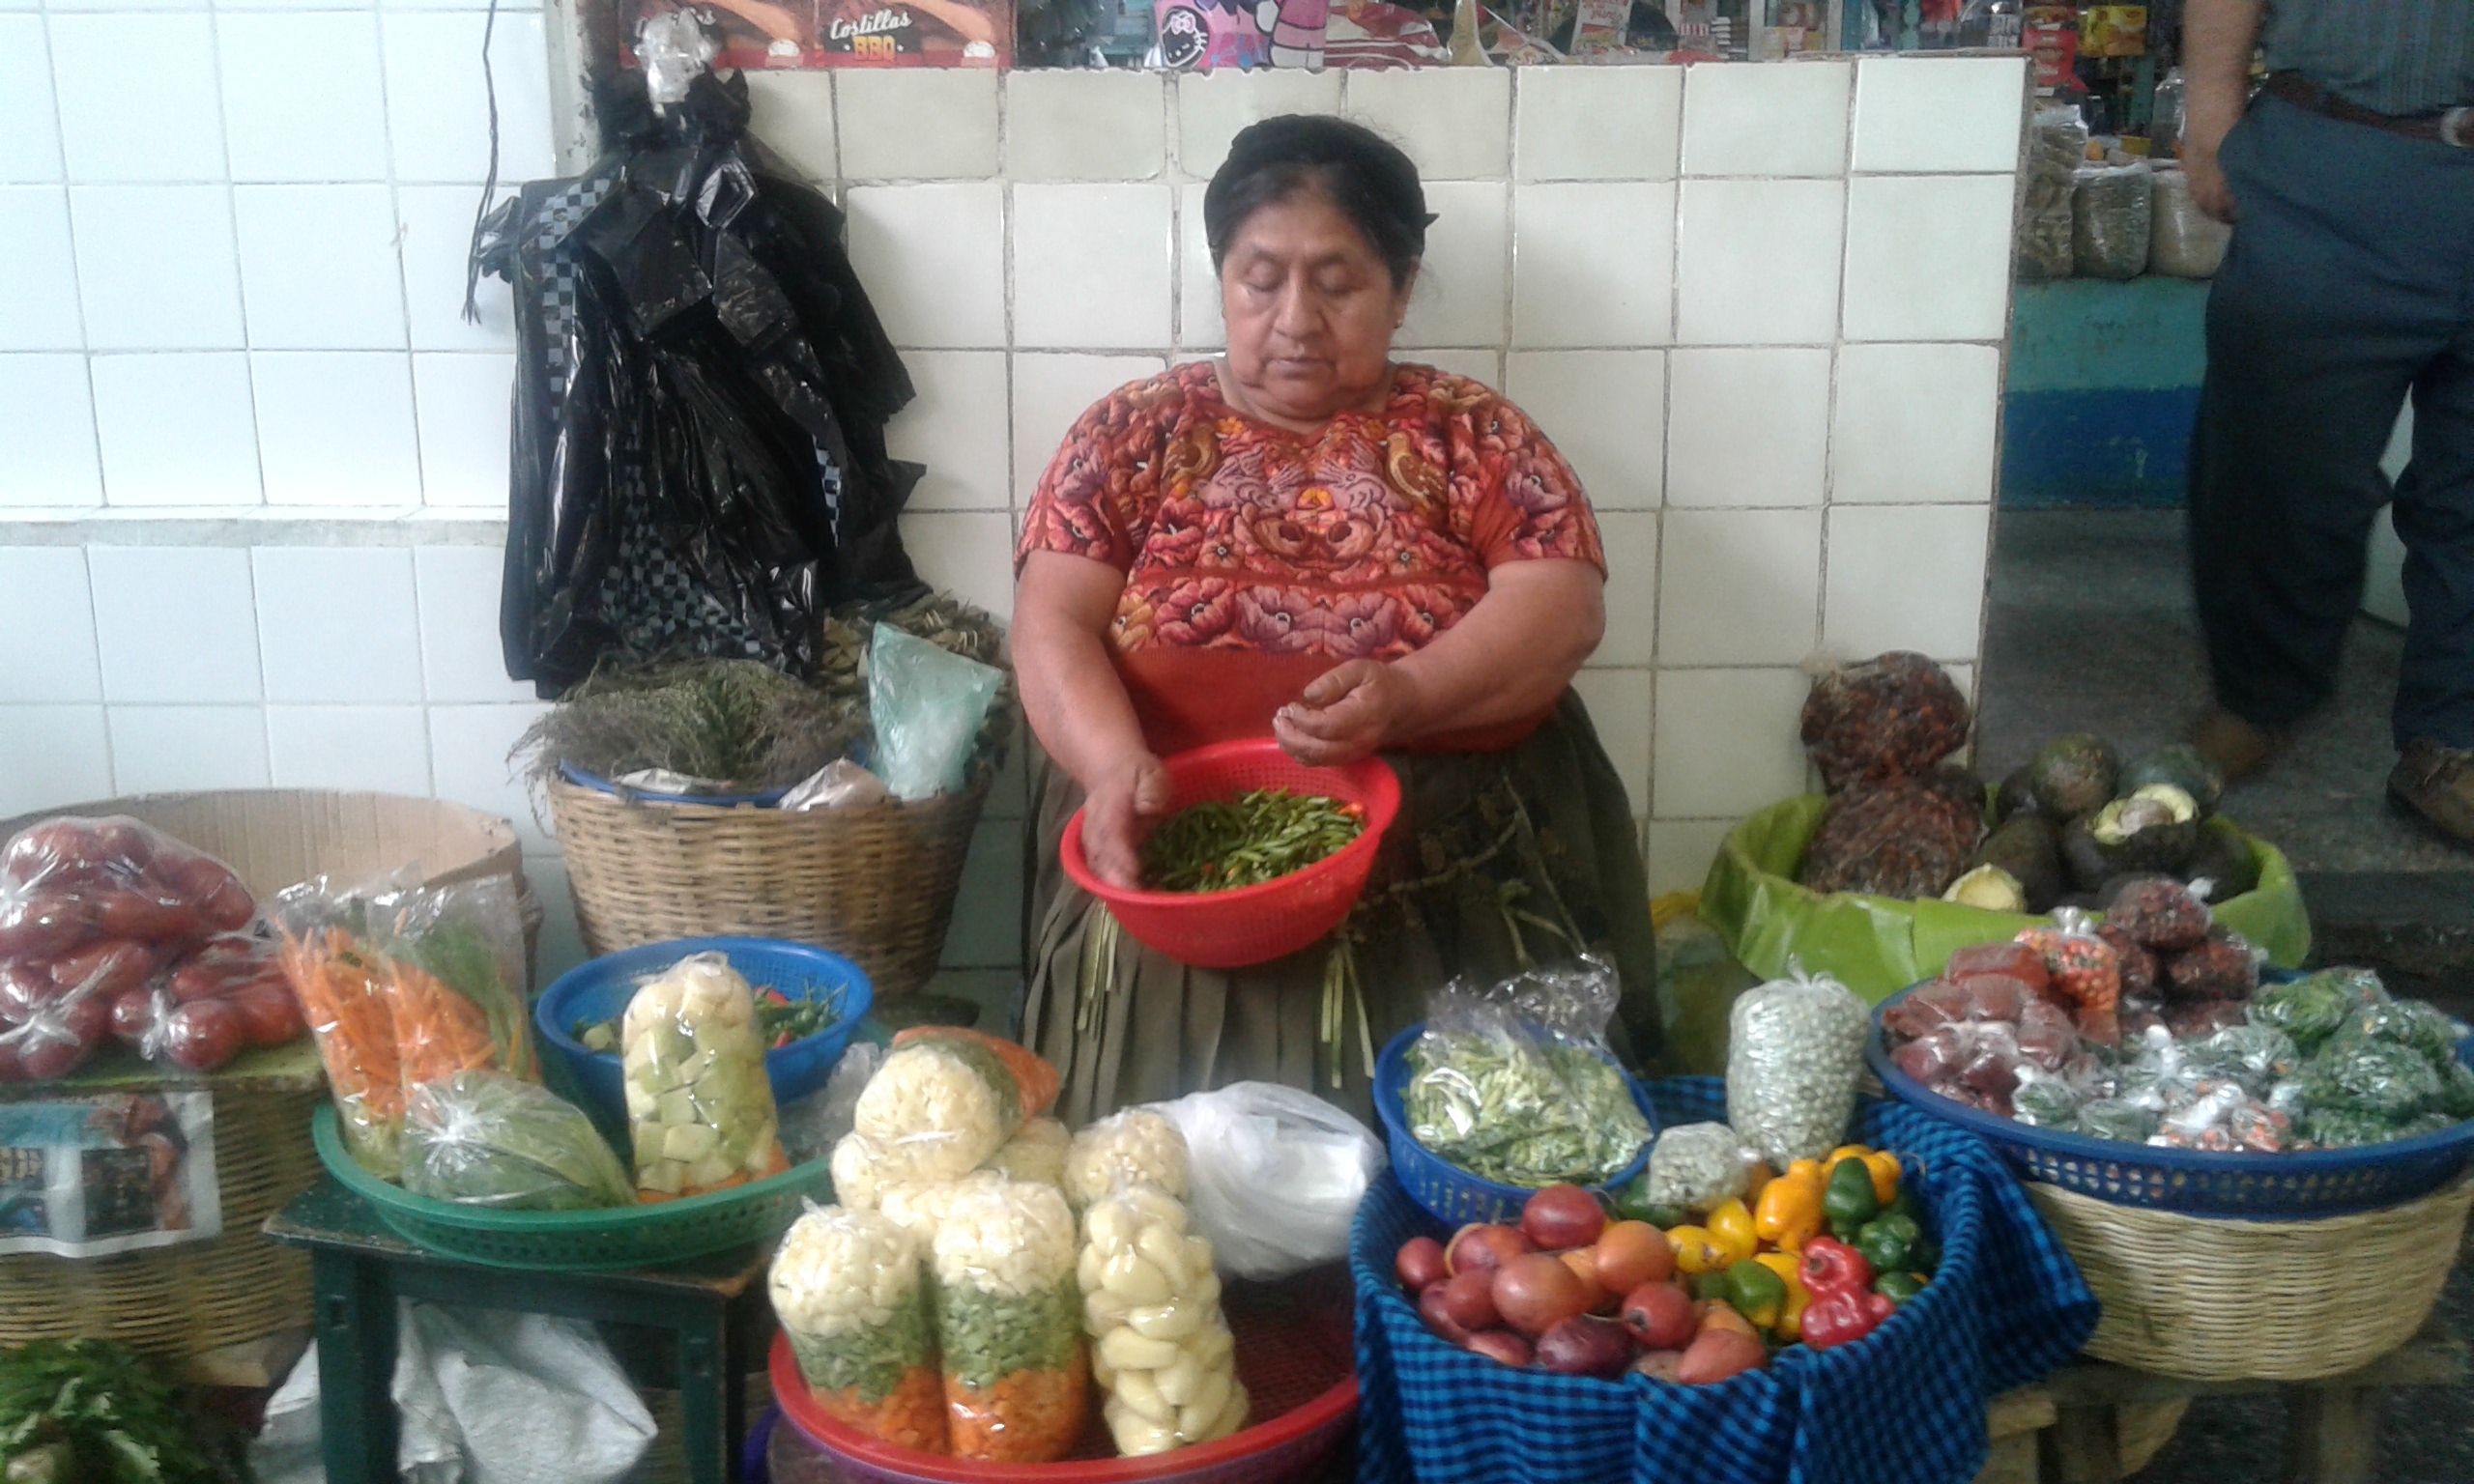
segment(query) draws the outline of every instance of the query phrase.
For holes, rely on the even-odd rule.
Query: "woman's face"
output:
[[[1382,259],[1351,220],[1319,192],[1305,191],[1257,210],[1240,225],[1224,255],[1221,278],[1229,375],[1260,413],[1277,420],[1315,423],[1377,398],[1388,383],[1390,340],[1406,311],[1410,283],[1395,284]]]

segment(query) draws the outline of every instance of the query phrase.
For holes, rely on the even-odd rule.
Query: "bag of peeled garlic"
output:
[[[1209,1241],[1192,1232],[1188,1208],[1155,1184],[1129,1181],[1090,1203],[1083,1216],[1084,1242],[1078,1263],[1085,1325],[1093,1341],[1093,1371],[1107,1396],[1102,1414],[1121,1454],[1143,1457],[1229,1436],[1246,1424],[1250,1400],[1235,1372],[1233,1336],[1221,1307],[1221,1288]]]

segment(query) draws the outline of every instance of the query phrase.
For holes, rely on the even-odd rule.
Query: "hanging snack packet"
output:
[[[923,1179],[954,1179],[970,1172],[997,1153],[1026,1120],[1045,1111],[1055,1096],[1059,1081],[1053,1068],[1020,1045],[970,1030],[946,1027],[916,1027],[895,1036],[892,1050],[861,1094],[854,1111],[855,1129],[883,1145],[907,1144],[904,1156]]]
[[[1235,1373],[1233,1337],[1223,1311],[1211,1242],[1191,1231],[1192,1217],[1185,1204],[1148,1183],[1126,1183],[1093,1201],[1083,1215],[1084,1240],[1077,1268],[1095,1377],[1108,1396],[1102,1413],[1121,1454],[1131,1457],[1151,1455],[1227,1436],[1245,1425],[1250,1402]]]
[[[1844,1143],[1859,1077],[1868,1018],[1863,1002],[1835,979],[1798,974],[1793,978],[1769,983],[1740,995],[1731,1012],[1727,1089],[1729,1125],[1775,1169],[1784,1170],[1796,1159],[1816,1158]]]
[[[1087,1417],[1088,1363],[1082,1342],[1073,1218],[1062,1194],[1052,1187],[1009,1182],[968,1191],[948,1205],[934,1238],[933,1261],[951,1452],[959,1458],[1003,1463],[1050,1463],[1073,1449]]]
[[[1183,1135],[1165,1116],[1149,1108],[1131,1106],[1076,1133],[1067,1149],[1062,1186],[1076,1207],[1086,1207],[1124,1184],[1149,1184],[1181,1202],[1190,1192],[1189,1154]]]
[[[935,1453],[947,1451],[945,1406],[920,1241],[872,1213],[811,1206],[787,1233],[770,1270],[771,1301],[815,1402],[829,1415],[882,1441]]]
[[[777,1114],[754,1022],[753,989],[719,952],[691,955],[640,986],[624,1013],[622,1061],[638,1190],[646,1201],[678,1198],[743,1184],[789,1168],[778,1135]]]

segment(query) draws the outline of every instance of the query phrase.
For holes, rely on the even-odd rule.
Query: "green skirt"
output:
[[[1424,1017],[1427,995],[1457,976],[1487,985],[1522,970],[1593,953],[1617,968],[1624,993],[1609,1038],[1627,1064],[1647,1065],[1658,1054],[1660,1030],[1645,872],[1630,803],[1576,696],[1568,690],[1552,716],[1525,741],[1500,754],[1402,754],[1388,757],[1403,784],[1403,812],[1386,838],[1365,898],[1344,927],[1321,944],[1273,962],[1234,971],[1189,967],[1138,943],[1061,872],[1056,845],[1082,794],[1062,769],[1042,766],[1024,1040],[1062,1073],[1058,1115],[1077,1126],[1120,1107],[1255,1079],[1311,1090],[1370,1123],[1373,1056],[1394,1034]]]

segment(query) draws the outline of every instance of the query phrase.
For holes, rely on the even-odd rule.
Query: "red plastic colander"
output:
[[[1102,881],[1090,870],[1082,845],[1083,811],[1078,810],[1065,827],[1059,860],[1070,879],[1105,903],[1128,934],[1181,962],[1198,967],[1234,968],[1263,963],[1305,948],[1337,928],[1364,891],[1382,837],[1400,810],[1400,786],[1390,766],[1374,756],[1337,769],[1309,766],[1290,757],[1272,737],[1220,743],[1172,756],[1163,761],[1171,785],[1170,813],[1196,803],[1275,787],[1359,804],[1365,812],[1365,830],[1351,844],[1320,862],[1272,881],[1220,892],[1189,893],[1126,889]]]
[[[1091,1385],[1092,1422],[1076,1453],[1061,1462],[1034,1465],[968,1462],[879,1441],[828,1415],[814,1402],[786,1336],[776,1339],[769,1373],[781,1415],[817,1462],[831,1464],[813,1475],[846,1484],[1291,1484],[1315,1478],[1354,1426],[1358,1398],[1351,1327],[1353,1297],[1346,1269],[1334,1265],[1275,1283],[1228,1282],[1222,1300],[1234,1336],[1236,1368],[1251,1401],[1251,1423],[1226,1439],[1145,1458],[1118,1457],[1098,1415],[1102,1390]],[[806,1484],[808,1471],[776,1469],[776,1484]]]

